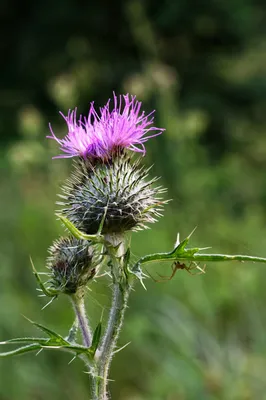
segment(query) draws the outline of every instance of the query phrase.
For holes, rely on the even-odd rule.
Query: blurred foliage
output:
[[[192,246],[213,246],[214,252],[241,253],[265,256],[266,183],[264,175],[266,164],[266,77],[265,73],[266,27],[265,3],[261,0],[242,0],[222,1],[213,0],[117,1],[86,2],[69,0],[20,2],[4,0],[1,4],[1,50],[2,58],[0,79],[1,137],[0,237],[1,243],[0,340],[20,335],[31,335],[33,328],[22,315],[45,324],[65,335],[72,321],[73,313],[64,297],[41,312],[45,300],[36,298],[34,279],[30,269],[29,254],[39,269],[44,270],[47,247],[63,231],[54,215],[56,195],[72,164],[66,160],[50,160],[58,150],[54,143],[45,139],[50,121],[57,135],[63,134],[65,126],[57,111],[77,106],[79,111],[86,114],[90,100],[101,106],[112,95],[112,91],[136,94],[146,110],[156,109],[156,125],[167,129],[164,134],[148,143],[145,164],[154,163],[153,174],[162,176],[162,183],[169,188],[168,196],[174,200],[166,207],[165,217],[149,231],[134,235],[132,243],[136,256],[154,251],[171,249],[177,232],[183,237],[199,226],[192,238]],[[237,400],[266,399],[266,314],[265,267],[261,265],[232,263],[225,265],[207,265],[207,274],[194,276],[180,270],[168,283],[147,282],[147,293],[139,284],[132,296],[120,344],[131,341],[131,345],[115,357],[111,377],[115,382],[111,384],[113,398],[119,400]],[[85,368],[78,360],[68,365],[71,357],[46,351],[35,357],[31,355],[0,361],[0,400],[88,399],[87,376],[81,372]],[[95,327],[108,302],[108,287],[101,281],[93,285],[88,297],[88,307]],[[157,280],[157,272],[164,275],[171,274],[170,265],[149,268],[149,273]]]

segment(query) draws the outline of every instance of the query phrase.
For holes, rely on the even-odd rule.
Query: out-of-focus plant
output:
[[[149,170],[140,165],[139,159],[135,160],[134,153],[145,155],[145,142],[149,139],[161,134],[164,130],[153,126],[153,112],[147,115],[141,111],[141,103],[133,96],[126,95],[117,97],[114,93],[112,109],[110,99],[98,114],[92,103],[87,117],[77,117],[77,110],[71,111],[64,118],[67,124],[68,134],[62,139],[57,138],[50,125],[51,136],[60,146],[62,153],[56,158],[68,158],[77,157],[72,174],[62,188],[60,204],[61,208],[57,215],[69,232],[69,236],[58,238],[49,249],[49,256],[47,260],[48,274],[48,281],[44,283],[32,263],[33,270],[42,294],[50,298],[49,304],[61,294],[67,294],[72,304],[76,316],[67,336],[63,336],[36,322],[30,321],[47,335],[43,338],[25,337],[8,340],[0,344],[23,344],[14,350],[2,353],[2,357],[11,356],[44,349],[68,351],[85,362],[90,380],[90,400],[105,400],[111,397],[108,388],[110,364],[114,355],[123,348],[117,348],[117,341],[123,324],[129,296],[135,281],[140,281],[145,289],[143,266],[148,263],[165,262],[172,265],[172,278],[178,269],[193,273],[204,273],[205,269],[199,266],[199,262],[219,261],[249,261],[266,263],[266,258],[240,255],[210,254],[202,252],[208,248],[188,248],[191,235],[181,241],[178,235],[172,251],[145,255],[136,261],[131,257],[130,244],[131,232],[146,229],[148,224],[153,223],[160,217],[166,202],[162,197],[166,190],[156,184],[157,178],[149,179]],[[112,290],[111,305],[107,321],[104,325],[101,318],[93,332],[84,301],[86,290],[92,281],[103,278],[108,276]],[[78,343],[77,334],[80,329],[84,343]]]

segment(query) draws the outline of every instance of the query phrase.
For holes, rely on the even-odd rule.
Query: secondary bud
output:
[[[79,240],[73,237],[68,237],[66,238],[61,238],[55,241],[48,251],[50,255],[47,260],[47,265],[50,271],[50,278],[49,283],[52,288],[59,292],[67,294],[75,294],[80,288],[84,288],[88,281],[92,279],[96,272],[97,261],[99,261],[99,257],[95,254],[95,249],[90,242],[83,240]]]
[[[93,165],[88,161],[80,159],[72,176],[63,188],[63,202],[59,202],[65,207],[59,211],[67,218],[80,230],[88,234],[95,234],[98,230],[101,221],[106,211],[102,232],[103,234],[112,233],[119,233],[130,230],[138,230],[146,228],[146,223],[152,223],[156,221],[162,209],[162,205],[165,203],[160,196],[165,191],[160,187],[154,187],[153,185],[158,178],[148,180],[148,171],[139,166],[139,161],[132,163],[129,157],[118,149],[117,154],[112,156],[109,160],[96,160]]]

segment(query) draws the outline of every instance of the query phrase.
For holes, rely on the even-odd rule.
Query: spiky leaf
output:
[[[152,262],[163,262],[163,261],[188,263],[195,262],[213,262],[236,261],[243,261],[266,263],[266,258],[258,257],[254,256],[240,255],[210,254],[201,253],[200,252],[209,248],[188,248],[186,247],[193,232],[186,238],[179,243],[179,238],[173,250],[169,252],[163,253],[156,253],[144,256],[145,257],[140,258],[130,270],[130,273],[134,275],[140,280],[142,284],[145,277],[145,275],[142,271],[141,266],[144,264]],[[189,266],[184,269],[189,270]]]
[[[92,353],[93,357],[99,345],[100,340],[101,336],[102,324],[100,321],[99,323],[96,327],[93,335],[92,344],[89,350]]]
[[[0,353],[0,357],[8,357],[12,356],[21,355],[30,352],[34,351],[39,350],[42,348],[41,345],[37,344],[31,344],[27,346],[26,346],[13,350],[6,352]]]

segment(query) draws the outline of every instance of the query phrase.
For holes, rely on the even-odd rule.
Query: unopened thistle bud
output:
[[[47,260],[47,266],[50,271],[50,279],[49,281],[50,287],[59,292],[71,295],[75,293],[80,289],[83,289],[86,285],[94,276],[96,272],[97,260],[99,263],[99,258],[95,254],[95,249],[90,242],[83,240],[79,240],[73,237],[69,237],[65,238],[61,238],[55,241],[48,251],[50,255]]]
[[[78,156],[79,160],[74,173],[63,189],[62,202],[63,210],[60,210],[78,229],[88,234],[95,234],[98,230],[100,224],[105,214],[102,233],[106,234],[115,233],[121,233],[128,230],[136,230],[145,228],[147,223],[155,222],[160,214],[164,202],[160,196],[165,191],[160,187],[154,188],[153,184],[158,179],[148,179],[148,171],[139,166],[139,161],[132,163],[128,150],[145,154],[145,148],[144,143],[149,139],[162,133],[163,129],[153,127],[153,112],[147,115],[140,111],[141,105],[134,96],[125,95],[118,98],[114,93],[114,108],[110,111],[110,99],[98,115],[92,102],[87,118],[82,116],[77,119],[76,110],[68,112],[68,116],[63,116],[67,124],[68,134],[62,139],[58,139],[54,134],[51,127],[51,138],[58,142],[63,153],[57,157],[64,158]]]

